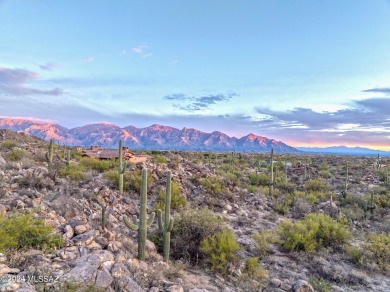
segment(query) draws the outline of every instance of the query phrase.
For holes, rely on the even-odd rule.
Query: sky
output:
[[[93,1],[53,0],[0,0],[0,117],[28,117],[57,123],[68,128],[104,121],[123,126],[146,127],[156,123],[179,128],[195,128],[206,132],[221,131],[231,136],[241,137],[250,133],[282,141],[292,146],[310,146],[315,147],[335,145],[361,146],[390,151],[390,0],[215,0]]]

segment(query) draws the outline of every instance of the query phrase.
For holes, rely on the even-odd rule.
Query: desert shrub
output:
[[[95,170],[99,172],[103,172],[108,170],[114,168],[114,164],[113,161],[101,160],[89,157],[82,157],[79,162],[80,164],[86,168]]]
[[[367,262],[377,264],[381,268],[385,270],[390,271],[390,234],[383,233],[377,234],[370,234],[367,238],[363,245],[363,249],[365,250],[364,255],[365,253],[364,260]]]
[[[294,194],[295,197],[304,199],[305,201],[311,204],[318,204],[318,203],[326,200],[327,198],[328,200],[328,195],[326,192],[316,191],[306,191],[308,192],[295,191]]]
[[[317,192],[317,193],[321,192],[325,192],[329,190],[329,186],[324,182],[320,180],[316,179],[311,179],[306,182],[304,187],[305,191],[309,193],[312,192]]]
[[[59,174],[60,177],[68,178],[72,180],[79,181],[84,180],[86,177],[85,172],[85,168],[80,164],[71,164],[67,166],[64,166],[60,169],[58,174]]]
[[[314,291],[323,292],[328,292],[332,291],[331,283],[322,278],[310,277],[309,280],[309,284],[313,287]]]
[[[215,196],[221,193],[225,190],[225,188],[223,184],[223,180],[220,179],[220,178],[213,176],[210,177],[201,179],[200,182],[205,188],[208,193],[213,195]]]
[[[263,267],[258,258],[251,257],[247,259],[243,272],[239,277],[233,278],[235,285],[242,289],[239,291],[264,291],[265,287],[269,286],[269,278],[267,270]]]
[[[200,210],[188,210],[181,213],[179,217],[175,217],[175,221],[171,235],[171,254],[173,258],[178,259],[182,258],[191,262],[191,263],[195,263],[202,259],[203,255],[200,249],[200,245],[201,241],[210,236],[222,231],[224,227],[223,221],[215,216],[213,212],[207,209]],[[151,235],[151,240],[156,243],[157,242]],[[161,238],[160,232],[158,234],[157,238]]]
[[[325,170],[321,170],[320,172],[320,176],[325,179],[328,179],[332,177],[332,175],[329,171]]]
[[[43,250],[62,246],[62,240],[60,235],[53,232],[52,226],[45,226],[44,219],[33,218],[31,214],[19,214],[6,218],[0,219],[0,252],[6,252],[14,250],[25,250],[30,248],[43,249]]]
[[[257,279],[261,279],[268,278],[268,274],[267,270],[263,267],[259,260],[259,257],[251,257],[247,259],[245,266],[244,273],[248,275],[252,278]]]
[[[17,143],[13,141],[6,140],[1,143],[0,144],[0,149],[10,149],[14,148],[17,144]]]
[[[270,181],[270,177],[266,174],[262,173],[250,173],[249,176],[249,181],[251,185],[262,186],[268,186]]]
[[[256,244],[256,253],[261,257],[263,257],[269,254],[271,249],[271,244],[273,244],[277,242],[277,236],[274,231],[270,230],[263,229],[259,232],[252,235],[254,236],[252,237]]]
[[[212,271],[220,272],[223,276],[228,273],[228,264],[236,262],[238,259],[237,253],[240,249],[240,245],[235,238],[233,232],[230,230],[224,230],[224,231],[207,237],[201,241],[200,250],[205,254],[207,263],[210,265]]]
[[[249,193],[253,193],[255,194],[259,192],[259,188],[258,186],[249,185],[247,186],[247,190]]]
[[[155,160],[155,162],[159,164],[162,163],[166,163],[167,161],[166,157],[161,155],[156,155]]]
[[[141,170],[138,170],[134,171],[129,171],[125,172],[124,177],[124,186],[123,184],[124,191],[132,190],[138,193],[140,192],[142,180]],[[112,169],[104,172],[104,177],[108,179],[113,185],[117,190],[119,186],[119,180],[118,173],[117,169]],[[147,174],[147,184],[148,188],[153,182],[153,178],[149,171]]]
[[[272,208],[277,212],[280,214],[285,215],[289,214],[291,206],[293,205],[293,197],[290,195],[285,195],[287,196],[283,196],[273,203]],[[276,197],[275,194],[274,196]]]
[[[295,186],[293,183],[288,182],[284,181],[279,181],[281,182],[277,182],[276,186],[279,190],[289,194],[292,194],[294,192]]]
[[[240,186],[241,184],[240,179],[239,181],[239,177],[236,173],[226,172],[220,172],[220,174],[223,178],[223,182],[224,186],[228,187],[230,185],[236,186]]]
[[[306,215],[303,219],[297,220],[294,224],[289,220],[285,220],[279,225],[278,230],[282,245],[286,250],[293,251],[304,251],[308,253],[312,253],[317,250],[329,247],[337,249],[344,245],[350,237],[350,231],[344,224],[335,222],[330,216],[319,213],[311,213]]]
[[[4,155],[4,157],[6,160],[13,161],[18,161],[22,159],[27,153],[27,151],[22,149],[14,149]]]
[[[187,202],[185,197],[180,187],[179,183],[172,181],[171,184],[171,209],[174,210],[178,210],[182,209],[186,206]],[[160,190],[159,194],[159,198],[157,202],[156,203],[155,208],[156,212],[158,209],[165,210],[165,190]]]
[[[141,170],[137,170],[135,171],[130,171],[125,173],[124,176],[124,189],[127,190],[132,190],[138,193],[140,192],[141,188],[142,181],[142,177]],[[154,180],[150,172],[148,172],[147,175],[147,187],[150,187]],[[117,173],[116,177],[117,183],[118,181],[118,175]]]
[[[319,170],[321,171],[325,171],[329,170],[329,166],[326,162],[322,162],[319,166]]]

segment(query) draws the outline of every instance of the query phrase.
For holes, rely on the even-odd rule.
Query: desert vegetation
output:
[[[10,291],[22,288],[40,291],[200,291],[195,288],[210,291],[298,291],[299,287],[311,287],[317,291],[386,291],[390,286],[389,276],[390,268],[390,159],[381,157],[321,155],[300,155],[273,153],[230,153],[160,151],[146,152],[152,158],[148,163],[128,164],[123,161],[103,160],[81,157],[75,149],[1,129],[0,153],[0,275],[17,275],[21,277],[44,274],[59,280],[46,282],[0,281],[1,291]]]

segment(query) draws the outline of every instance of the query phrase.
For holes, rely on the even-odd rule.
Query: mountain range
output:
[[[301,151],[282,142],[253,134],[249,134],[241,138],[231,137],[221,132],[217,131],[210,133],[203,132],[196,129],[188,128],[179,129],[172,127],[155,124],[144,128],[139,128],[130,125],[122,128],[114,124],[103,122],[70,129],[64,127],[55,123],[39,121],[31,119],[13,118],[0,118],[0,128],[26,133],[46,140],[55,139],[56,143],[65,144],[72,146],[79,146],[88,147],[92,145],[101,146],[105,148],[116,148],[121,138],[124,146],[128,146],[130,149],[149,150],[181,150],[204,151],[264,152],[269,151],[273,148],[276,152],[283,153],[297,153]]]
[[[375,150],[363,147],[348,147],[343,145],[341,146],[334,146],[321,148],[315,147],[297,147],[297,149],[307,153],[328,154],[332,154],[353,155],[371,155],[369,156],[375,155],[390,156],[390,152],[378,150]]]

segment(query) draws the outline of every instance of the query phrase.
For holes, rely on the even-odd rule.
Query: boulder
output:
[[[294,284],[292,288],[292,291],[295,292],[315,292],[312,286],[307,282],[303,280],[297,280]]]

